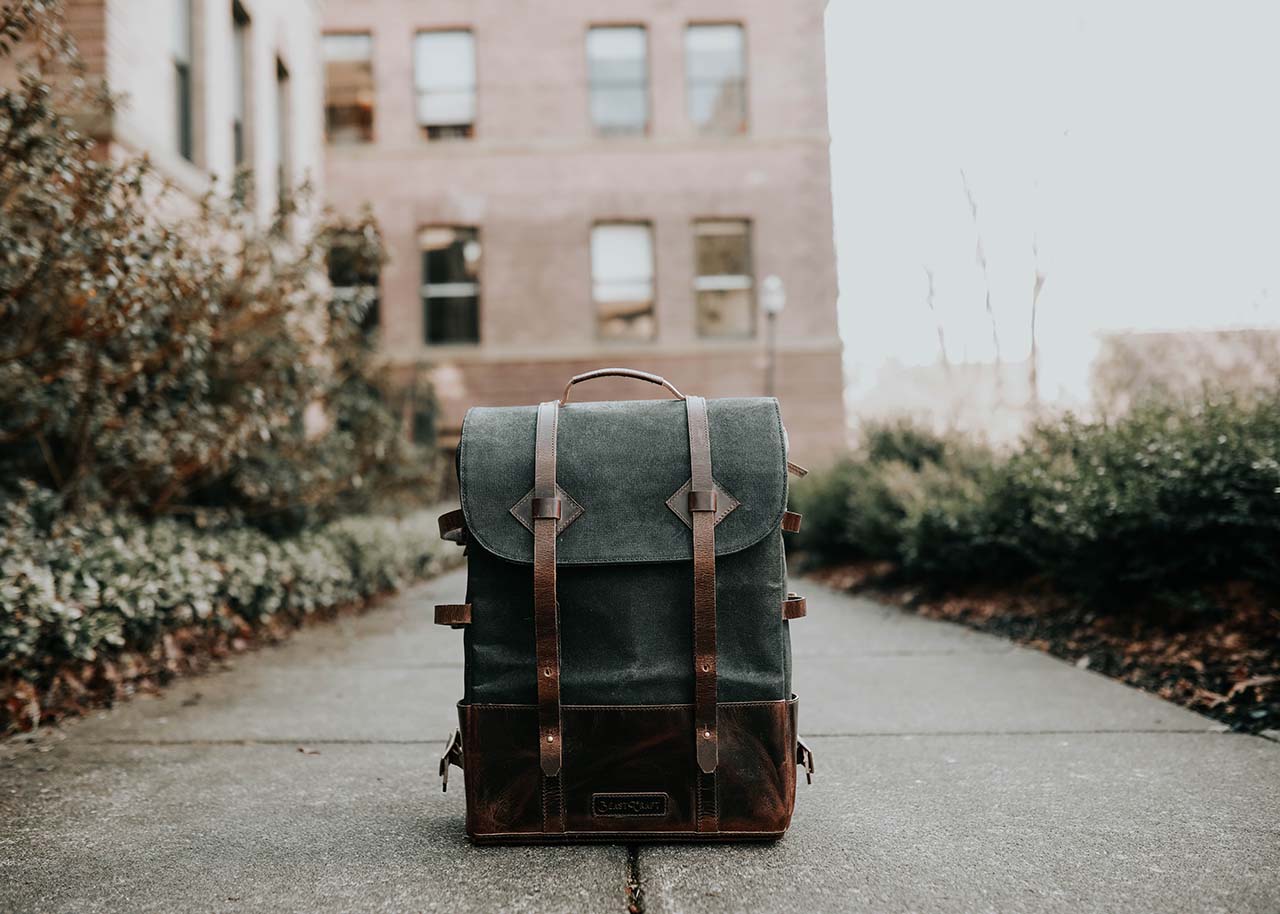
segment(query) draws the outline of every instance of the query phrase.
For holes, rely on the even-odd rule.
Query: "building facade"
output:
[[[228,189],[237,171],[251,174],[255,191],[252,205],[261,220],[273,217],[282,188],[322,184],[324,159],[323,70],[320,54],[320,21],[318,0],[65,0],[67,24],[91,76],[104,79],[123,102],[108,118],[93,127],[111,154],[147,154],[161,175],[194,197],[216,186]]]
[[[349,214],[371,204],[391,254],[379,277],[334,276],[335,285],[378,282],[380,341],[403,377],[426,375],[441,407],[440,435],[454,440],[469,405],[528,403],[557,396],[571,374],[616,364],[657,372],[683,388],[709,397],[777,393],[782,402],[796,459],[820,461],[844,442],[826,111],[822,0],[617,0],[608,4],[576,0],[536,5],[522,0],[367,0],[326,3],[323,8],[327,198],[337,211]],[[606,381],[581,389],[586,398],[650,396],[642,384]]]

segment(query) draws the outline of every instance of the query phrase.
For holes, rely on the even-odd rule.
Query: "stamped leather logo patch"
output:
[[[595,793],[592,798],[592,813],[594,817],[611,818],[636,817],[662,817],[668,814],[669,797],[666,793],[654,792],[652,793]]]

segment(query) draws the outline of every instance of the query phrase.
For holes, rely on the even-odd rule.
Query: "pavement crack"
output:
[[[626,895],[627,911],[631,914],[644,914],[644,901],[639,863],[639,846],[635,844],[627,845],[627,876]]]

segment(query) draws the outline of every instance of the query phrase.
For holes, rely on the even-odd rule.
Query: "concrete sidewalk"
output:
[[[793,626],[802,732],[819,759],[815,784],[801,786],[792,830],[773,846],[644,846],[633,861],[623,846],[472,849],[463,838],[461,778],[442,796],[433,769],[461,692],[461,636],[431,624],[431,604],[460,599],[464,577],[457,573],[409,592],[385,610],[301,633],[286,645],[236,660],[235,669],[178,684],[159,699],[139,699],[112,712],[0,746],[0,911],[438,911],[623,912],[626,882],[638,874],[647,912],[1107,912],[1280,912],[1280,744],[1222,732],[1206,719],[1092,674],[993,638],[801,583],[811,615]]]

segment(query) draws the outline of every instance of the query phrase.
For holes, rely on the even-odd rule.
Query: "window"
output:
[[[591,118],[597,132],[603,135],[634,135],[647,133],[649,112],[646,31],[642,26],[594,27],[588,30],[587,47]]]
[[[746,68],[743,29],[739,24],[690,25],[686,32],[686,62],[687,100],[690,119],[702,133],[730,135],[745,133],[747,128]]]
[[[696,276],[694,282],[696,301],[698,334],[704,337],[751,337],[755,331],[755,303],[753,274],[751,262],[750,223],[745,220],[699,220],[694,224]]]
[[[363,308],[361,327],[367,331],[377,328],[380,319],[379,274],[379,264],[376,259],[368,255],[362,238],[356,232],[344,232],[335,235],[328,252],[327,263],[329,279],[333,289],[334,298],[337,302]]]
[[[427,227],[420,232],[424,283],[422,290],[426,342],[431,344],[474,343],[479,342],[479,292],[481,249],[477,229],[464,227]]]
[[[476,79],[474,41],[470,30],[419,32],[414,39],[414,73],[417,117],[419,125],[428,139],[469,138],[473,136],[476,110]]]
[[[249,86],[251,82],[249,67],[250,55],[249,29],[250,19],[241,4],[233,0],[232,7],[233,40],[232,47],[232,78],[233,82],[232,115],[232,133],[234,161],[237,169],[247,167],[249,158],[248,135]]]
[[[276,141],[277,163],[277,190],[278,206],[282,219],[287,219],[291,196],[293,171],[292,164],[291,96],[289,72],[282,61],[277,57],[276,68]]]
[[[597,313],[598,336],[607,339],[651,340],[656,336],[656,322],[654,310],[654,262],[652,228],[648,223],[601,223],[593,228],[591,239],[593,298]]]
[[[175,144],[177,152],[187,160],[194,161],[193,83],[192,72],[193,40],[193,0],[174,0],[174,25],[172,53],[174,68],[175,109],[176,123]]]
[[[372,36],[367,33],[326,34],[323,38],[323,54],[325,65],[325,129],[327,142],[338,144],[352,144],[367,143],[373,141],[374,99],[374,83],[372,61]]]

